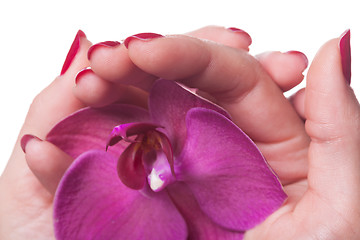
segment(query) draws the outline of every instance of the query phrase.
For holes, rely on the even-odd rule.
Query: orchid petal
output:
[[[75,160],[60,183],[58,190],[55,197],[54,210],[55,234],[58,239],[96,239],[100,240],[107,239],[120,239],[129,240],[152,239],[156,240],[179,239],[186,239],[187,235],[187,229],[185,221],[176,209],[166,193],[162,192],[151,195],[150,197],[143,195],[138,191],[132,190],[124,186],[118,178],[116,171],[116,160],[112,155],[105,152],[96,150],[85,153]]]
[[[161,79],[156,81],[150,93],[149,100],[149,106],[151,117],[154,121],[156,123],[164,127],[171,143],[175,154],[179,153],[186,137],[186,127],[185,120],[186,112],[192,108],[197,107],[202,107],[214,110],[228,117],[229,117],[228,113],[220,107],[180,86],[180,85],[173,81]]]
[[[188,239],[211,240],[239,240],[243,239],[244,232],[240,231],[231,231],[222,227],[211,220],[200,208],[200,207],[189,188],[186,184],[178,182],[168,187],[168,192],[170,196],[177,208],[181,213],[185,220],[188,224],[188,230],[189,234]]]
[[[201,209],[216,223],[226,228],[234,230],[247,230],[264,221],[267,217],[281,206],[286,196],[278,179],[269,167],[254,143],[234,124],[221,114],[211,110],[200,108],[194,108],[188,112],[186,120],[188,131],[186,142],[181,156],[176,160],[179,164],[174,167],[178,178],[183,180],[190,188],[198,202]]]
[[[85,108],[78,111],[58,123],[49,133],[46,139],[54,144],[71,156],[75,158],[82,153],[91,149],[97,149],[102,150],[106,148],[106,142],[113,128],[121,123],[138,122],[149,122],[149,115],[146,110],[138,107],[127,105],[115,104],[100,108]],[[119,144],[116,148],[112,148],[110,152],[117,156],[122,152],[126,145],[127,144]]]
[[[112,146],[119,142],[119,141],[123,139],[128,142],[131,141],[129,138],[131,136],[137,135],[141,133],[146,133],[147,131],[154,130],[161,127],[161,126],[151,123],[138,122],[134,123],[130,123],[122,124],[118,126],[117,126],[113,129],[111,133],[108,141],[107,146]]]

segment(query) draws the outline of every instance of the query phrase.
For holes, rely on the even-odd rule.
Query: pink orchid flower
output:
[[[54,226],[57,239],[132,239],[160,240],[197,239],[242,239],[245,231],[254,227],[262,222],[282,205],[286,197],[280,182],[250,138],[231,121],[229,116],[223,109],[196,95],[174,82],[166,80],[159,80],[154,84],[149,97],[149,110],[129,105],[114,104],[103,108],[86,108],[75,113],[57,124],[47,136],[47,140],[56,145],[75,159],[61,180],[54,201]]]

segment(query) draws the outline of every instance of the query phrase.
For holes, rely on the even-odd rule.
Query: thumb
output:
[[[336,209],[342,212],[346,211],[349,212],[349,205],[359,210],[358,203],[360,199],[360,133],[360,108],[354,93],[349,85],[350,81],[350,31],[348,30],[339,38],[331,40],[324,45],[319,51],[314,60],[308,72],[305,100],[306,130],[311,139],[309,151],[309,172],[308,177],[309,185],[309,189],[328,202]]]

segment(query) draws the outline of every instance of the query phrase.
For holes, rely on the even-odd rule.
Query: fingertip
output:
[[[303,53],[299,51],[293,50],[287,52],[284,54],[289,54],[297,58],[297,63],[298,61],[299,66],[302,66],[302,71],[304,71],[308,66],[309,62],[307,56]]]
[[[176,80],[189,77],[189,75],[195,75],[197,74],[208,65],[211,58],[209,49],[206,47],[211,43],[206,43],[196,38],[182,35],[173,35],[144,41],[133,41],[128,51],[131,61],[138,67],[149,74],[159,77],[171,80]]]
[[[164,37],[163,35],[155,33],[149,32],[144,32],[146,33],[141,33],[137,34],[127,37],[124,41],[124,45],[127,49],[129,46],[129,44],[135,41],[142,41],[144,42],[149,41],[156,38],[160,38]]]
[[[325,141],[337,136],[341,136],[352,133],[354,128],[353,123],[355,123],[359,117],[359,105],[355,95],[348,83],[348,81],[343,71],[342,58],[339,46],[340,38],[334,38],[323,45],[317,53],[309,69],[307,76],[307,80],[305,102],[305,113],[307,121],[307,130],[309,135]],[[332,126],[331,129],[322,127],[325,124]]]
[[[28,141],[26,145],[26,152],[25,157],[28,165],[30,169],[42,185],[52,194],[54,194],[59,183],[63,175],[68,167],[69,167],[73,160],[71,157],[51,143],[46,141],[42,141],[35,137],[34,136],[33,140]]]
[[[250,35],[245,31],[239,28],[233,27],[226,28],[219,26],[208,26],[201,28],[186,34],[187,35],[201,39],[208,40],[227,46],[247,51],[249,51],[249,47],[252,43],[252,39]]]
[[[106,41],[102,42],[92,45],[88,50],[87,56],[88,60],[91,60],[91,57],[94,52],[98,54],[99,52],[99,51],[96,50],[102,49],[104,50],[108,49],[115,48],[121,45],[121,43],[117,41]],[[100,50],[100,54],[101,52]]]
[[[61,71],[60,75],[63,75],[67,71],[74,59],[78,52],[80,48],[81,39],[86,37],[85,33],[81,30],[78,30],[78,31],[74,39],[66,57]]]
[[[76,74],[78,68],[83,68],[88,64],[87,57],[86,58],[88,50],[92,44],[91,43],[87,38],[85,34],[82,30],[79,30],[76,35],[70,48],[65,59],[60,75],[60,77],[64,75],[70,76]]]
[[[41,139],[33,135],[29,134],[25,134],[21,139],[20,141],[20,145],[23,152],[26,153],[26,147],[30,141],[34,140],[37,141],[41,141]]]
[[[289,51],[284,53],[277,51],[270,51],[272,52],[267,52],[257,55],[256,57],[263,67],[268,73],[272,78],[273,80],[284,92],[289,90],[301,83],[304,78],[303,72],[307,68],[308,64],[308,60],[305,54],[301,52],[297,51]]]
[[[343,73],[346,81],[350,86],[351,80],[351,56],[350,37],[350,29],[347,29],[341,36],[339,42],[339,47],[341,58],[342,67]]]
[[[83,103],[87,106],[96,107],[102,107],[114,103],[123,103],[136,105],[142,107],[147,107],[147,93],[135,87],[122,84],[114,83],[103,79],[93,72],[91,68],[86,68],[79,72],[76,77],[76,84],[73,90],[75,96]]]
[[[305,88],[302,88],[293,95],[289,99],[293,106],[296,111],[300,117],[304,120],[305,120]]]
[[[117,98],[116,87],[114,83],[104,80],[95,74],[91,68],[85,68],[79,72],[76,76],[75,81],[76,85],[73,89],[74,96],[83,103],[88,106],[95,107],[100,107],[109,104],[113,103]]]
[[[250,34],[243,30],[235,27],[231,27],[227,28],[227,30],[238,35],[238,37],[240,37],[237,47],[248,51],[249,49],[249,47],[252,43],[252,39],[250,35]]]
[[[115,44],[111,46],[102,44],[104,43],[94,44],[89,50],[88,53],[88,57],[90,61],[90,66],[93,71],[98,75],[104,79],[109,81],[116,82],[123,74],[124,70],[128,71],[128,69],[133,69],[131,61],[128,56],[127,50],[123,44]]]
[[[149,90],[156,78],[150,74],[145,72],[136,66],[132,61],[129,56],[128,50],[124,44],[118,44],[118,42],[101,42],[103,43],[96,44],[89,50],[90,60],[90,65],[93,72],[98,76],[104,80],[112,83],[133,85],[145,90]],[[106,43],[106,46],[103,45]]]

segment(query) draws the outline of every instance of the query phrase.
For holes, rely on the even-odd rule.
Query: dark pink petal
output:
[[[74,162],[66,173],[61,182],[55,197],[54,211],[55,234],[58,240],[64,239],[68,240],[77,239],[87,239],[98,240],[111,239],[134,240],[147,239],[151,240],[186,239],[187,235],[187,230],[186,223],[173,204],[165,192],[156,193],[149,196],[142,195],[139,191],[132,190],[124,186],[118,178],[116,171],[116,159],[108,153],[96,150],[88,152],[80,156]]]
[[[247,230],[262,222],[272,213],[280,207],[286,198],[286,196],[278,179],[274,174],[255,145],[240,129],[224,116],[211,110],[200,108],[196,108],[189,111],[186,120],[188,131],[187,139],[181,156],[176,160],[180,164],[175,166],[175,171],[178,178],[183,180],[188,185],[198,202],[201,209],[216,223],[226,228],[234,230]]]
[[[117,169],[118,175],[123,184],[128,187],[132,189],[139,190],[143,188],[146,181],[146,173],[143,165],[142,158],[142,151],[138,149],[138,143],[132,143],[122,152],[119,158],[117,165]]]
[[[189,235],[188,239],[205,240],[239,240],[243,239],[244,232],[238,231],[233,231],[224,228],[214,222],[201,210],[199,205],[191,192],[189,188],[186,184],[178,182],[172,185],[167,188],[170,196],[176,206],[181,213],[185,220],[188,224],[188,229]]]
[[[95,149],[104,150],[109,136],[114,127],[122,123],[137,122],[149,122],[149,117],[148,112],[144,109],[129,105],[115,104],[101,108],[85,108],[74,113],[57,124],[49,133],[46,139],[56,145],[68,154],[74,158],[78,156],[82,153],[91,149]],[[127,144],[123,143],[111,148],[110,153],[114,153],[118,157]]]
[[[161,79],[154,83],[154,85],[150,93],[149,100],[149,107],[151,116],[154,122],[164,127],[167,135],[172,143],[174,154],[177,155],[182,147],[186,137],[186,132],[185,117],[188,110],[195,107],[201,107],[214,110],[228,117],[229,117],[228,113],[220,107],[199,96],[194,94],[173,81]]]
[[[107,142],[107,146],[112,146],[119,142],[120,140],[124,139],[124,140],[129,142],[130,141],[129,137],[143,133],[143,134],[147,132],[147,131],[154,130],[157,128],[161,128],[161,126],[151,123],[139,122],[141,123],[138,122],[134,123],[130,123],[122,124],[118,126],[114,127]]]

